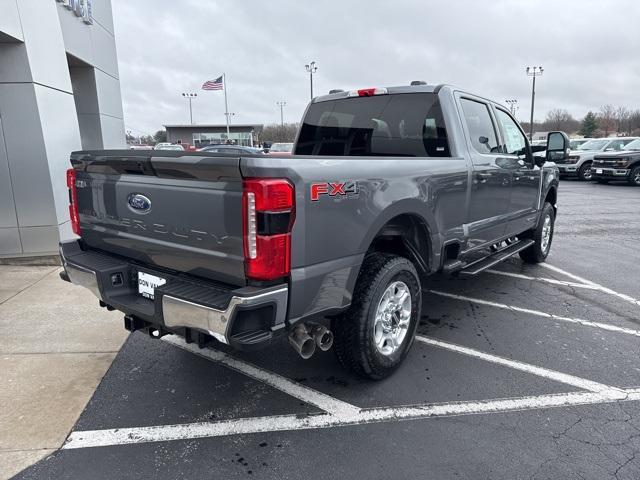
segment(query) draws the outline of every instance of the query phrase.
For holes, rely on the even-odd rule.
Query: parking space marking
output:
[[[614,396],[606,392],[576,392],[491,400],[420,405],[400,407],[387,407],[367,409],[359,412],[340,416],[328,414],[305,416],[291,415],[234,419],[225,421],[129,428],[72,432],[62,449],[74,449],[184,440],[270,432],[304,430],[388,422],[406,420],[421,420],[430,418],[497,413],[586,405],[613,403],[624,401],[640,401],[640,389],[620,390],[618,395]]]
[[[268,371],[220,351],[209,349],[201,349],[195,344],[188,344],[181,338],[170,334],[161,339],[170,344],[188,351],[197,355],[221,364],[256,380],[266,384],[304,402],[315,406],[327,412],[337,416],[356,413],[360,411],[359,407],[337,399],[313,389],[302,385],[278,374]]]
[[[488,362],[505,366],[517,370],[576,387],[593,392],[604,393],[608,392],[618,396],[620,389],[568,374],[513,360],[487,353],[467,347],[416,334],[416,340],[422,343],[480,359]]]
[[[585,284],[591,285],[595,287],[604,293],[606,293],[631,303],[637,306],[640,306],[640,300],[634,298],[629,295],[618,292],[611,289],[595,282],[586,279],[549,264],[545,263],[540,263],[539,266],[567,276]]]
[[[632,329],[599,322],[595,322],[583,319],[567,317],[548,313],[536,310],[499,303],[486,300],[433,290],[425,290],[426,292],[445,297],[493,307],[532,315],[559,321],[577,324],[601,329],[640,337],[640,330]]]
[[[532,281],[538,281],[555,285],[594,290],[601,290],[600,286],[589,284],[579,283],[559,280],[550,278],[542,277],[533,277],[516,273],[494,270],[487,270],[484,272],[488,273],[500,275],[515,278]]]

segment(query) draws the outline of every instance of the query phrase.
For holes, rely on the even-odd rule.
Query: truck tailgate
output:
[[[238,157],[220,156],[209,156],[179,152],[113,151],[74,152],[70,159],[75,169],[82,239],[88,247],[112,253],[149,265],[186,273],[236,285],[245,285],[242,215],[242,180]]]

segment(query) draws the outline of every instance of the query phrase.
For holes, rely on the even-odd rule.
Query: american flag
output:
[[[202,89],[205,90],[223,90],[224,88],[223,80],[223,76],[221,76],[216,79],[207,81],[202,85]]]

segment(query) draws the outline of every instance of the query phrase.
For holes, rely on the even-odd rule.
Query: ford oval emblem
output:
[[[128,196],[128,204],[130,208],[138,213],[148,213],[151,208],[151,202],[149,198],[141,194],[137,193],[133,193]]]

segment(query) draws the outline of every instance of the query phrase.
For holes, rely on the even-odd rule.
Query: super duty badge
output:
[[[326,182],[312,183],[310,189],[310,195],[311,201],[318,201],[321,195],[327,195],[331,197],[353,195],[358,195],[358,183],[355,181],[345,181],[343,182]]]

